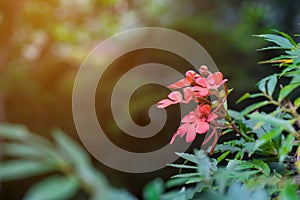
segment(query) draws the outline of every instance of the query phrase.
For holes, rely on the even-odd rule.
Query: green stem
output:
[[[229,113],[226,113],[225,118],[226,120],[230,125],[235,132],[239,135],[246,141],[248,141],[248,140],[241,132],[236,126],[233,121],[232,118],[227,114]]]

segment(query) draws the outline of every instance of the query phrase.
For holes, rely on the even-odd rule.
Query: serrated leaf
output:
[[[289,40],[281,36],[276,35],[272,34],[263,34],[259,35],[255,35],[255,36],[263,38],[268,41],[271,42],[275,43],[276,44],[280,47],[286,49],[290,49],[294,47]]]
[[[186,159],[186,160],[197,164],[199,161],[199,160],[195,155],[187,153],[180,153],[176,152],[176,156],[177,155],[182,158]]]
[[[251,119],[243,119],[242,122],[247,127],[254,133],[256,133],[259,138],[266,133],[271,131],[274,128],[269,124],[265,124],[267,123],[261,124],[258,128],[257,124],[258,126],[259,121],[255,120],[250,118]]]
[[[270,141],[276,137],[283,131],[282,128],[278,127],[279,128],[275,128],[273,129],[269,132],[263,135],[258,139],[257,144],[259,146],[266,143]]]
[[[277,127],[281,127],[285,129],[287,131],[294,133],[295,131],[294,127],[291,125],[294,123],[294,119],[292,120],[288,120],[280,119],[270,115],[258,113],[254,113],[248,116],[253,119],[261,122],[262,123],[268,123],[272,125]]]
[[[261,107],[265,106],[269,104],[269,101],[264,101],[260,102],[252,104],[244,109],[241,113],[242,116],[246,115],[255,110]]]
[[[15,180],[22,179],[50,172],[55,170],[55,166],[51,165],[48,163],[31,160],[16,160],[12,161],[8,161],[1,163],[0,164],[0,179],[3,180]]]
[[[266,163],[261,160],[255,159],[254,158],[252,162],[256,165],[256,168],[262,171],[262,173],[266,174],[268,177],[270,174],[270,168],[267,163]]]
[[[80,185],[78,179],[72,176],[67,177],[63,176],[57,176],[52,176],[41,181],[33,185],[27,192],[24,199],[27,200],[48,200],[67,199],[72,199],[76,192],[79,188]]]
[[[217,151],[224,152],[229,150],[231,153],[234,153],[241,150],[241,148],[226,144],[218,144],[215,149],[215,152],[219,152]]]
[[[300,83],[291,83],[293,84],[289,84],[285,86],[281,89],[279,94],[278,101],[281,101],[286,97],[295,89],[300,86]]]

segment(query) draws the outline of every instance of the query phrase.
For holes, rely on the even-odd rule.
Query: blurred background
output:
[[[72,92],[73,82],[78,68],[87,54],[96,44],[118,32],[137,27],[152,26],[165,27],[179,31],[191,37],[200,43],[209,53],[225,77],[229,79],[229,88],[234,88],[229,101],[229,107],[239,109],[235,102],[238,97],[247,91],[255,91],[255,83],[262,77],[272,72],[273,68],[257,65],[258,61],[274,57],[269,53],[254,51],[267,44],[263,41],[252,36],[256,34],[269,33],[272,27],[290,34],[300,33],[300,0],[231,0],[226,1],[208,0],[58,0],[0,0],[0,122],[24,123],[33,131],[50,138],[49,130],[54,127],[59,127],[68,133],[79,142],[72,116]],[[112,65],[103,80],[108,85],[108,89],[120,74],[120,68],[133,67],[138,64],[145,63],[150,60],[178,66],[186,63],[162,52],[148,50],[144,52],[132,52],[126,58],[122,58]],[[167,178],[174,172],[170,170],[161,170],[153,173],[132,175],[111,170],[95,160],[95,165],[109,177],[113,185],[126,188],[138,196],[145,183],[157,176]],[[147,124],[148,120],[147,108],[167,94],[167,89],[146,86],[139,89],[133,99],[131,108],[133,117],[139,125]],[[130,139],[118,141],[118,132],[111,123],[111,119],[99,117],[99,121],[107,126],[118,144],[128,146],[123,148],[130,149],[133,143],[136,151],[149,151],[163,144],[168,142],[176,127],[164,130],[167,134],[153,138],[147,142],[149,148],[143,149],[144,145],[140,146],[132,142],[128,143]],[[0,199],[19,199],[25,190],[23,180],[2,184]],[[107,112],[109,104],[100,101],[96,106],[99,113]],[[97,95],[106,97],[112,91],[99,91]],[[34,179],[26,182],[34,182]]]

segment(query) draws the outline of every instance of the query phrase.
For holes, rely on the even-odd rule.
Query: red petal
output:
[[[190,87],[187,87],[183,89],[184,91],[184,93],[185,103],[189,103],[192,99],[194,95],[194,93]]]
[[[184,79],[182,79],[168,86],[168,88],[177,89],[182,88],[189,85],[189,83]]]
[[[186,75],[186,81],[190,84],[191,84],[196,74],[197,73],[192,70],[188,70],[185,75]]]
[[[157,108],[163,108],[167,107],[172,104],[174,104],[174,102],[168,99],[166,99],[159,101],[157,104]]]
[[[177,91],[172,91],[174,92],[171,92],[168,96],[170,99],[174,101],[174,103],[182,102],[183,101],[182,96],[182,94],[181,93]]]
[[[196,79],[196,83],[200,85],[201,86],[206,88],[207,87],[207,83],[206,79],[201,77],[201,78]]]
[[[190,125],[188,130],[187,133],[186,138],[186,142],[191,142],[195,139],[196,135],[196,131],[194,125]]]
[[[216,85],[220,84],[223,79],[223,74],[221,72],[217,72],[213,74],[213,77],[215,81],[215,84],[218,84]]]
[[[200,109],[200,112],[207,116],[208,115],[209,115],[211,111],[211,107],[208,105],[202,105],[204,106],[200,106],[199,111]]]
[[[198,118],[195,113],[196,112],[191,111],[191,112],[182,118],[181,122],[186,123],[196,122],[198,119]]]
[[[209,129],[209,124],[206,122],[200,121],[200,119],[197,123],[196,131],[198,134],[202,134],[206,133]]]
[[[173,134],[171,141],[170,142],[170,144],[173,144],[174,141],[177,136],[179,135],[177,131],[175,134],[174,132],[174,136]]]

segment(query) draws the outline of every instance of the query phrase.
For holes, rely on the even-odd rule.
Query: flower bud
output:
[[[202,67],[201,65],[199,69],[200,75],[205,76],[209,75],[208,74],[208,67],[204,65],[202,65]]]

